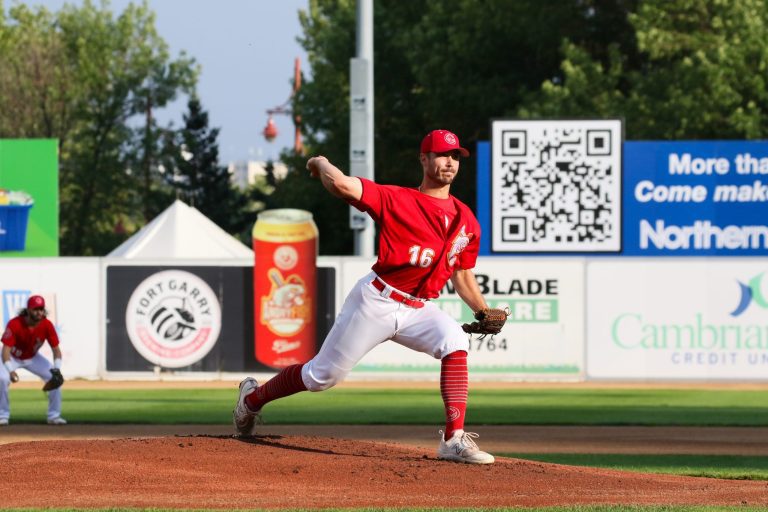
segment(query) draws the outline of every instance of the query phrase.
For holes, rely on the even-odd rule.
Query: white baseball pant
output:
[[[28,371],[36,375],[46,382],[51,378],[50,370],[54,366],[42,355],[38,353],[30,359],[18,359],[11,355],[10,361],[16,370],[23,369]],[[10,383],[10,375],[4,364],[0,364],[0,419],[10,419],[9,389]],[[47,419],[49,420],[61,416],[62,397],[60,387],[47,393],[48,395],[48,406]]]
[[[468,337],[455,320],[432,302],[427,301],[423,308],[413,308],[392,300],[386,296],[391,287],[380,292],[370,284],[377,276],[372,272],[359,280],[348,295],[336,320],[317,355],[302,367],[302,380],[309,391],[323,391],[342,381],[363,356],[384,341],[391,340],[404,346],[440,359],[453,352],[460,350],[469,351]]]

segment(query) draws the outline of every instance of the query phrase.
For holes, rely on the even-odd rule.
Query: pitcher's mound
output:
[[[477,466],[435,460],[434,453],[400,445],[328,438],[271,435],[242,438],[222,436],[191,436],[97,440],[20,442],[4,445],[0,476],[3,486],[3,508],[50,507],[104,508],[109,507],[212,508],[240,509],[278,507],[305,508],[348,507],[466,507],[545,506],[580,504],[679,504],[768,505],[767,482],[706,479],[643,474],[565,466],[501,458],[493,465]]]

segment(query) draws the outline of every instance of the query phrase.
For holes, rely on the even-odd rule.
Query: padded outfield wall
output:
[[[768,380],[768,280],[764,276],[768,270],[768,258],[754,258],[685,259],[624,260],[615,259],[591,262],[587,267],[588,340],[587,345],[587,379],[697,380],[714,381]]]
[[[61,337],[64,360],[63,372],[70,378],[149,379],[238,379],[244,374],[271,374],[276,370],[260,363],[254,357],[253,268],[249,261],[182,260],[171,266],[167,261],[137,261],[102,258],[45,258],[18,260],[0,267],[5,322],[13,316],[32,293],[44,294]],[[492,306],[509,307],[513,314],[500,336],[470,342],[472,376],[483,380],[534,379],[581,380],[584,376],[584,261],[517,262],[498,258],[481,258],[476,271],[481,286]],[[321,257],[318,261],[318,317],[316,339],[318,349],[339,310],[347,292],[357,280],[369,272],[372,261],[353,257]],[[148,351],[141,341],[148,329],[161,330],[163,326],[138,321],[135,311],[142,300],[156,314],[159,304],[182,306],[189,315],[188,328],[215,333],[215,339],[206,338],[187,351]],[[435,379],[440,371],[438,361],[388,341],[364,358],[350,379]],[[471,313],[448,284],[436,304],[460,322],[470,321]],[[196,308],[194,302],[217,303],[212,320],[206,308]],[[179,337],[177,346],[184,347],[184,339]],[[514,267],[514,279],[507,271]]]
[[[4,260],[0,266],[0,294],[2,304],[0,320],[3,326],[25,306],[30,295],[37,294],[45,298],[50,320],[54,323],[60,338],[63,363],[62,370],[66,377],[98,378],[102,375],[99,370],[104,345],[101,330],[104,320],[104,304],[101,293],[102,269],[99,258],[15,258]],[[31,380],[37,379],[26,371],[19,371],[20,379]],[[52,355],[49,347],[46,343],[40,351],[50,359]]]
[[[768,381],[768,279],[762,278],[768,268],[768,258],[645,259],[631,258],[534,259],[481,257],[475,271],[492,305],[509,306],[513,314],[500,336],[471,341],[471,377],[475,380],[579,381],[584,380]],[[253,273],[247,262],[183,261],[176,265],[158,262],[134,262],[95,258],[40,258],[8,260],[0,269],[3,323],[13,316],[33,292],[45,296],[62,341],[66,377],[94,379],[240,379],[244,374],[271,375],[276,371],[255,361],[251,293],[247,284]],[[184,366],[165,367],[136,349],[127,326],[129,298],[147,277],[168,271],[193,274],[207,283],[220,307],[218,335],[204,354],[183,362]],[[366,355],[349,379],[413,380],[438,378],[439,361],[388,342]],[[320,258],[320,314],[317,343],[321,343],[342,303],[347,290],[370,269],[371,260],[350,257],[324,258]],[[469,320],[469,312],[448,286],[436,303],[459,321]],[[35,379],[22,371],[24,380]]]

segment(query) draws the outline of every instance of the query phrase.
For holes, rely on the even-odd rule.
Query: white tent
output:
[[[254,258],[253,251],[238,240],[227,233],[196,209],[176,199],[173,204],[130,238],[108,254],[108,257],[155,259],[193,258]]]

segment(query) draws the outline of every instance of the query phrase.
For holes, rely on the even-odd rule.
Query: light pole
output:
[[[350,60],[350,175],[374,180],[374,140],[373,49],[373,0],[357,0],[356,18],[357,22],[356,57]],[[371,218],[350,206],[350,226],[354,234],[354,254],[358,256],[372,257],[374,253],[374,244],[375,230]]]
[[[294,143],[294,151],[298,154],[303,154],[303,147],[300,128],[301,122],[300,116],[294,114],[290,107],[291,101],[300,88],[301,84],[300,59],[296,57],[294,69],[294,79],[293,90],[287,101],[276,107],[267,110],[268,118],[266,127],[263,129],[262,134],[268,142],[274,141],[278,134],[278,130],[273,118],[273,115],[279,114],[292,116],[295,130]]]

